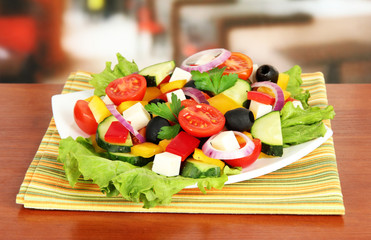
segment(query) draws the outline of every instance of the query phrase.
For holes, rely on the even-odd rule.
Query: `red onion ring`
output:
[[[146,141],[145,137],[144,137],[129,124],[124,118],[117,110],[115,105],[113,104],[109,104],[107,105],[106,105],[108,110],[109,110],[116,119],[126,128],[138,139],[140,143],[142,143]]]
[[[274,93],[275,95],[275,102],[273,106],[273,110],[275,111],[279,111],[283,108],[285,100],[284,99],[284,94],[282,89],[276,84],[272,82],[268,81],[264,81],[262,82],[256,82],[251,85],[252,88],[257,87],[261,87],[261,86],[270,88]]]
[[[202,103],[210,105],[206,98],[204,94],[198,89],[190,87],[184,87],[182,89],[185,95],[190,97],[196,101],[198,103]]]
[[[202,148],[202,150],[206,156],[213,158],[224,160],[234,159],[241,158],[248,156],[254,151],[255,147],[254,143],[253,142],[249,137],[242,133],[237,131],[233,131],[235,135],[239,135],[240,136],[246,141],[246,145],[243,147],[237,150],[229,151],[225,151],[216,149],[211,145],[211,141],[219,134],[216,134],[210,137],[205,143]]]
[[[183,61],[181,65],[181,68],[189,72],[193,71],[193,70],[197,71],[204,72],[208,71],[218,66],[224,62],[231,56],[231,52],[225,49],[221,48],[215,48],[217,49],[212,49],[201,51],[197,53],[192,55]],[[198,59],[205,55],[210,54],[215,56],[215,58],[209,62],[205,64],[201,65],[194,65]]]

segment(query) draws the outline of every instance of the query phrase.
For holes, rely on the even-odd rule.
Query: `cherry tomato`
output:
[[[138,101],[142,100],[145,94],[147,86],[146,79],[142,76],[138,74],[132,74],[115,80],[110,83],[109,84],[106,89],[106,93],[111,100],[113,101],[115,105],[119,105],[121,102],[131,100],[138,100]]]
[[[191,99],[184,99],[186,100],[182,100],[181,103],[182,106],[187,107],[193,106],[198,104],[195,100]]]
[[[240,167],[244,168],[250,165],[255,162],[258,158],[261,152],[261,141],[258,139],[254,139],[252,140],[255,146],[255,148],[253,152],[249,155],[245,157],[231,160],[224,160],[226,161],[224,162],[233,167]]]
[[[197,137],[208,137],[220,132],[223,128],[225,124],[225,118],[223,114],[218,110],[210,105],[204,104],[198,104],[196,105],[187,107],[181,110],[178,116],[178,120],[180,124],[184,131],[185,131],[191,135]]]
[[[253,70],[253,63],[250,57],[247,56],[241,53],[236,52],[232,52],[231,56],[223,63],[218,67],[221,68],[226,67],[223,74],[225,75],[234,73],[237,74],[240,79],[247,80],[250,76]]]
[[[95,119],[88,105],[89,104],[87,101],[83,100],[78,100],[75,105],[74,108],[74,118],[76,123],[79,127],[81,130],[90,135],[95,134],[98,126],[98,124]]]

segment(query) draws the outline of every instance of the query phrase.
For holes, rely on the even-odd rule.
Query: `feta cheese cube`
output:
[[[253,113],[255,118],[256,119],[272,111],[273,107],[271,105],[263,104],[253,100],[251,100],[249,108]]]
[[[191,73],[180,68],[176,67],[172,74],[170,79],[169,82],[180,80],[186,80],[187,82],[192,79],[192,75]]]
[[[152,171],[157,172],[155,173],[161,174],[167,176],[175,176],[179,175],[181,163],[181,157],[177,155],[168,152],[164,152],[155,155],[152,168]]]
[[[214,148],[219,150],[228,151],[238,150],[240,147],[240,146],[237,140],[233,131],[223,131],[225,132],[220,132],[213,140],[212,138],[211,144]]]
[[[171,98],[173,92],[177,97],[181,101],[186,99],[186,97],[183,91],[184,90],[179,89],[174,91],[173,91],[166,94],[167,99],[170,104],[171,102]]]
[[[138,130],[146,126],[148,126],[147,125],[151,118],[149,113],[148,113],[140,102],[137,103],[130,107],[122,113],[123,116],[126,121],[130,122],[131,126],[136,130]]]

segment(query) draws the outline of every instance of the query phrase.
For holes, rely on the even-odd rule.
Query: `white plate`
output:
[[[298,160],[311,152],[331,137],[333,133],[331,129],[327,128],[327,131],[324,137],[321,137],[305,143],[290,147],[284,149],[282,157],[266,158],[261,158],[248,167],[244,168],[241,173],[237,175],[229,176],[228,181],[224,184],[230,184],[254,178],[270,173],[286,166]],[[77,100],[81,99],[85,99],[93,95],[93,90],[89,90],[87,91],[82,91],[73,93],[54,95],[52,98],[52,104],[53,114],[57,128],[61,138],[65,138],[69,136],[73,137],[74,139],[79,136],[88,137],[88,135],[79,129],[74,120],[73,111],[74,106]],[[186,188],[193,188],[197,186],[190,186]]]

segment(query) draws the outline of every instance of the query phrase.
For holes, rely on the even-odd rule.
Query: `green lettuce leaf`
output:
[[[325,135],[327,131],[323,122],[316,122],[318,123],[307,125],[296,125],[288,127],[282,128],[282,134],[283,138],[284,146],[290,146],[306,142]]]
[[[287,91],[291,93],[291,97],[300,101],[301,102],[304,109],[309,108],[308,99],[310,98],[310,94],[308,90],[304,91],[301,87],[301,86],[303,82],[301,77],[302,71],[300,66],[296,65],[292,67],[292,68],[285,72],[285,73],[289,75],[289,81],[286,90]]]
[[[281,115],[281,126],[282,128],[296,125],[311,124],[319,122],[325,119],[333,119],[335,114],[333,106],[328,106],[322,109],[318,107],[311,107],[304,110],[299,107],[295,107],[292,102],[287,102],[282,109],[280,113]]]
[[[106,154],[96,154],[89,140],[80,137],[75,140],[70,137],[60,141],[60,145],[58,161],[63,163],[67,179],[72,187],[75,185],[81,175],[87,180],[91,180],[100,187],[101,191],[108,196],[116,196],[120,194],[127,200],[135,202],[143,202],[143,208],[150,208],[159,205],[166,205],[171,202],[172,196],[187,186],[196,184],[203,193],[212,188],[221,189],[228,179],[227,174],[223,172],[222,176],[217,178],[213,178],[193,179],[180,176],[174,177],[168,177],[157,174],[151,170],[151,163],[143,167],[137,167],[125,162],[119,161],[113,161],[106,158]]]
[[[111,68],[112,62],[106,62],[106,66],[105,68],[101,73],[97,74],[91,74],[92,78],[89,82],[95,89],[94,94],[98,96],[102,96],[105,95],[105,90],[109,83],[116,79],[129,75],[133,73],[138,72],[138,68],[137,64],[133,61],[134,62],[130,62],[123,57],[120,53],[117,53],[117,57],[118,63],[115,65],[113,71]]]
[[[304,110],[299,107],[295,107],[292,102],[287,102],[284,106],[280,112],[281,116],[281,124],[283,140],[284,146],[286,147],[306,142],[313,139],[325,136],[326,130],[323,120],[328,119],[333,119],[335,115],[334,111],[333,106],[328,106],[325,108],[314,107],[310,107]]]
[[[301,86],[303,82],[301,78],[301,75],[302,71],[300,66],[296,65],[292,67],[292,68],[285,72],[285,73],[289,75],[289,81],[287,86],[286,91],[288,91],[294,96],[301,93],[302,91]]]
[[[84,155],[92,156],[96,156],[97,154],[87,138],[79,137],[75,140],[71,137],[70,137],[60,140],[59,147],[59,154],[57,160],[58,161],[64,164],[64,168],[66,175],[66,177],[72,187],[75,185],[78,179],[81,175],[78,165],[77,156]]]

